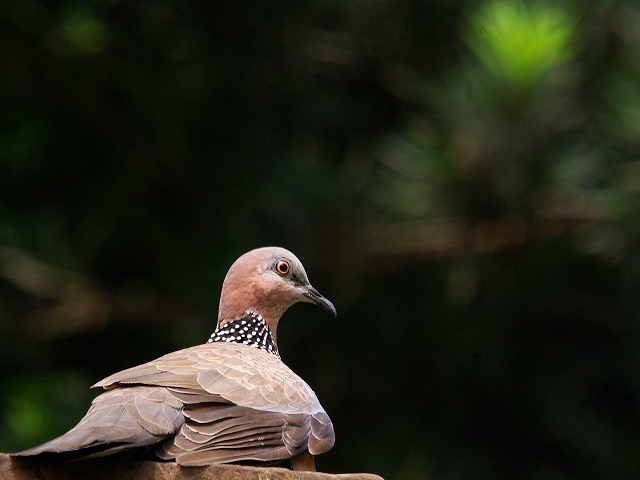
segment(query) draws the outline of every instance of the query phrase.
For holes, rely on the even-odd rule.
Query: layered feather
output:
[[[108,390],[96,398],[87,414],[78,425],[64,435],[37,447],[19,453],[19,455],[33,455],[45,452],[78,451],[84,449],[110,451],[147,446],[162,442],[155,452],[162,459],[174,459],[182,465],[201,465],[242,461],[279,461],[308,451],[313,455],[327,452],[334,444],[333,425],[319,403],[313,390],[298,376],[276,357],[261,349],[240,344],[221,342],[193,347],[169,354],[151,362],[116,373],[94,385]]]

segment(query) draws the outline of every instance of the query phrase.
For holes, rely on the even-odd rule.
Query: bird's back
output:
[[[173,459],[184,465],[199,465],[240,461],[278,461],[308,451],[313,455],[327,452],[334,444],[333,425],[311,388],[277,357],[261,349],[237,343],[216,342],[189,348],[168,354],[153,361],[111,375],[94,386],[107,389],[95,399],[87,415],[68,433],[42,445],[18,454],[29,455],[50,452],[80,451],[84,449],[110,451],[160,444],[156,453],[163,459]]]

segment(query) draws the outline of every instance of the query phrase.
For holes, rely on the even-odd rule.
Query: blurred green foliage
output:
[[[574,53],[575,22],[564,12],[555,6],[534,3],[530,6],[517,0],[509,0],[502,2],[496,1],[485,4],[483,11],[473,18],[474,34],[468,34],[467,44],[491,72],[517,87],[528,86],[536,81],[552,68],[570,59]]]
[[[61,434],[82,418],[94,393],[87,387],[110,373],[206,340],[214,327],[220,284],[233,259],[251,248],[272,244],[290,248],[303,260],[313,284],[338,306],[337,322],[308,306],[295,306],[280,323],[279,340],[283,359],[313,386],[336,425],[337,444],[318,464],[323,471],[374,471],[388,478],[633,479],[640,475],[640,87],[640,8],[634,1],[437,1],[397,0],[342,2],[294,1],[71,1],[5,0],[0,7],[0,451],[14,451]]]

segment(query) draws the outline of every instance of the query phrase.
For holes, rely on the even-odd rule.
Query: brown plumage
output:
[[[173,460],[182,465],[202,465],[233,462],[277,464],[288,461],[293,469],[315,470],[313,456],[328,451],[334,444],[333,425],[311,388],[280,360],[277,345],[277,328],[279,320],[288,307],[297,302],[312,302],[335,314],[334,306],[311,286],[301,263],[291,252],[276,246],[252,250],[241,257],[230,268],[222,287],[217,327],[208,343],[171,353],[145,364],[119,372],[93,385],[107,390],[94,399],[88,412],[78,425],[65,434],[42,445],[14,454],[18,456],[72,452],[79,456],[99,455],[141,447],[154,448],[157,456],[165,460]]]

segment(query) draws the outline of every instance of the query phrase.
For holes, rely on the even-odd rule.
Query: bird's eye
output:
[[[290,265],[288,261],[284,260],[279,260],[275,265],[276,272],[282,276],[284,276],[288,274],[290,270]]]

